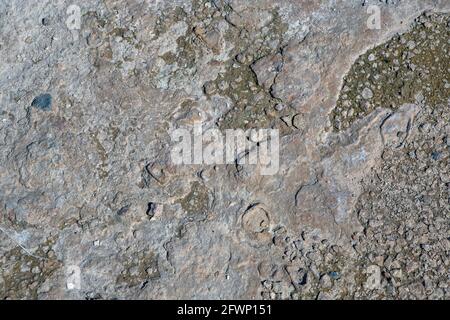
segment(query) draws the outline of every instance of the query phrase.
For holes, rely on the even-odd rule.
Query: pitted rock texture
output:
[[[367,0],[337,1],[137,0],[47,1],[11,0],[0,4],[0,299],[450,299],[450,99],[450,2],[434,0],[388,1]],[[272,175],[261,175],[261,166],[236,163],[175,165],[171,159],[172,133],[177,129],[192,129],[202,123],[204,129],[280,129],[279,171]],[[370,29],[368,24],[374,4],[380,9],[380,29]],[[261,142],[251,138],[251,148],[241,150],[244,154],[261,147]],[[73,24],[78,7],[80,25]]]

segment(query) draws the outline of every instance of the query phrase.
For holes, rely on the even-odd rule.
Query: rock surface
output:
[[[13,0],[0,2],[0,263],[0,299],[450,299],[450,21],[450,2],[430,0],[390,1],[364,0],[345,1],[193,0],[95,0],[86,2]],[[237,163],[176,165],[171,161],[172,135],[179,128],[189,129],[200,123],[207,129],[278,129],[280,133],[279,172],[263,176],[257,166]],[[374,11],[368,8],[379,8],[379,27],[373,28]],[[254,149],[265,142],[252,137]]]

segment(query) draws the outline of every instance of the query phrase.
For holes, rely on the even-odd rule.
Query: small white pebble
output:
[[[371,99],[372,97],[373,99],[373,94],[372,90],[366,87],[362,92],[362,97],[367,100]]]

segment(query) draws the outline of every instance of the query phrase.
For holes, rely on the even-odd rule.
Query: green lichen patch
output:
[[[176,53],[169,52],[160,56],[167,65],[177,65],[177,72],[185,73],[186,75],[190,74],[190,70],[194,70],[196,66],[198,58],[204,54],[204,44],[202,40],[195,31],[201,23],[205,24],[201,19],[209,20],[208,26],[221,19],[213,14],[218,10],[212,6],[209,1],[203,0],[194,0],[192,6],[192,14],[188,14],[183,8],[179,7],[160,14],[153,31],[155,35],[153,40],[158,39],[170,31],[170,28],[177,23],[184,22],[187,26],[186,32],[181,36],[176,39],[177,47]]]
[[[367,115],[377,108],[390,108],[394,110],[406,103],[423,102],[433,107],[439,104],[446,104],[450,96],[450,58],[449,54],[450,42],[450,14],[430,14],[426,13],[416,20],[411,30],[401,35],[397,35],[389,41],[367,52],[358,58],[345,78],[343,86],[335,108],[331,114],[331,121],[335,131],[347,129],[354,121]]]
[[[163,12],[159,15],[153,31],[154,36],[153,40],[156,40],[162,36],[163,34],[167,32],[172,24],[185,20],[187,18],[187,14],[184,10],[184,9],[180,7],[176,7],[174,10]]]
[[[124,268],[120,275],[117,277],[116,281],[118,285],[125,285],[129,287],[141,286],[142,287],[146,285],[149,281],[154,280],[160,278],[160,274],[158,266],[158,256],[151,251],[145,250],[141,250],[143,251],[136,252],[128,256],[127,257],[124,263]]]
[[[99,175],[100,179],[104,179],[108,177],[108,173],[107,169],[108,165],[108,153],[103,146],[98,137],[98,132],[94,132],[96,133],[91,133],[91,137],[94,144],[98,153],[100,160],[100,162],[97,168],[98,174]]]
[[[83,21],[81,33],[84,36],[92,57],[93,64],[96,68],[101,69],[108,67],[113,63],[114,58],[112,45],[116,38],[121,38],[128,47],[138,50],[143,49],[143,44],[138,38],[136,30],[128,26],[122,26],[120,21],[112,17],[114,13],[110,12],[106,12],[103,14],[93,11],[89,11],[82,16]],[[133,61],[132,50],[128,50],[128,52],[122,57],[121,61],[116,61],[115,65],[117,68],[121,68],[124,61],[128,62]]]
[[[249,66],[235,62],[231,62],[225,73],[219,75],[216,80],[205,85],[205,92],[229,97],[234,106],[218,120],[218,125],[221,130],[232,129],[248,129],[275,128],[279,129],[282,136],[289,133],[293,130],[292,121],[296,114],[295,110],[289,108],[277,109],[278,107],[284,105],[282,101],[272,96],[270,92],[259,85],[256,76]]]
[[[237,129],[264,128],[277,127],[281,129],[287,129],[281,118],[287,115],[286,111],[280,112],[275,109],[275,105],[283,103],[272,96],[270,91],[260,85],[255,74],[251,69],[251,65],[263,57],[275,54],[280,51],[284,36],[287,30],[287,25],[283,23],[277,10],[273,10],[271,22],[255,35],[250,33],[244,28],[230,28],[225,37],[235,45],[235,58],[228,62],[225,72],[220,74],[214,81],[205,85],[205,91],[207,95],[217,94],[229,97],[233,103],[233,108],[219,120],[219,128],[224,129]]]
[[[3,254],[0,258],[0,276],[2,280],[0,283],[0,300],[11,299],[38,299],[38,289],[56,272],[62,267],[62,263],[57,260],[55,253],[52,249],[54,242],[51,239],[44,243],[31,255],[22,248],[17,247]]]
[[[209,207],[209,190],[204,186],[198,182],[193,182],[191,185],[191,189],[189,193],[185,197],[179,201],[183,210],[187,213],[188,217],[192,218],[199,217],[204,217],[208,213]]]
[[[233,103],[233,109],[222,117],[219,123],[221,128],[225,129],[248,128],[267,128],[276,117],[272,111],[277,102],[270,94],[258,86],[255,74],[251,71],[250,67],[231,62],[228,69],[224,74],[220,74],[214,82],[207,84],[207,86],[212,86],[212,90],[220,95],[229,97]]]
[[[192,12],[187,13],[179,9],[184,14],[172,12],[162,14],[158,26],[159,33],[168,31],[173,24],[182,21],[187,24],[186,33],[177,39],[177,53],[165,53],[161,57],[167,65],[176,65],[176,69],[172,74],[172,78],[178,75],[191,76],[195,74],[199,59],[207,54],[217,55],[221,53],[221,42],[225,40],[227,48],[233,48],[229,54],[231,58],[227,61],[211,60],[210,64],[223,65],[225,70],[219,74],[216,79],[204,84],[204,92],[208,98],[217,95],[229,97],[233,103],[231,109],[219,119],[218,126],[222,129],[241,129],[277,127],[284,132],[292,128],[290,121],[281,120],[285,117],[292,117],[296,114],[290,114],[288,109],[277,110],[276,105],[283,103],[271,95],[270,89],[262,87],[258,82],[251,66],[261,58],[279,53],[285,41],[284,37],[288,29],[288,24],[284,23],[277,9],[266,12],[269,18],[266,24],[255,29],[250,30],[243,19],[246,13],[236,13],[230,4],[220,4],[205,0],[194,0],[192,6]]]
[[[216,23],[223,18],[218,14],[218,9],[212,5],[211,1],[205,0],[194,0],[192,3],[192,13],[187,13],[181,6],[166,12],[161,12],[153,31],[155,35],[154,40],[159,38],[169,31],[172,26],[183,21],[187,26],[186,33],[176,39],[177,45],[177,53],[164,54],[161,58],[169,65],[176,63],[179,69],[188,69],[195,68],[198,57],[202,55],[205,45],[196,30],[200,28],[205,30],[213,28]]]

